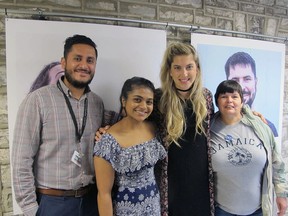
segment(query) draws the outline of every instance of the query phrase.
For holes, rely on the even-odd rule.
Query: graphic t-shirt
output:
[[[261,186],[263,170],[267,159],[266,156],[266,152],[262,142],[259,139],[254,132],[251,127],[244,125],[241,121],[232,125],[225,125],[218,117],[211,126],[212,158],[212,165],[214,173],[215,183],[216,188],[215,195],[215,199],[220,208],[230,213],[234,214],[245,215],[250,214],[257,210],[261,205]]]

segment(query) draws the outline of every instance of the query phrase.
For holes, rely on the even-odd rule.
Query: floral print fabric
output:
[[[164,148],[156,138],[150,140],[130,147],[125,148],[121,147],[114,137],[111,134],[107,133],[102,136],[101,140],[97,142],[94,148],[94,156],[98,156],[101,157],[109,162],[115,171],[115,184],[116,190],[113,197],[113,208],[114,215],[137,216],[160,216],[160,197],[154,174],[154,166],[158,160],[165,158],[166,152]]]

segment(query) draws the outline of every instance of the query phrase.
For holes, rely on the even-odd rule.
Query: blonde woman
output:
[[[209,130],[210,115],[214,113],[212,98],[212,94],[202,86],[202,76],[200,66],[199,59],[194,47],[189,44],[176,42],[169,45],[165,52],[161,68],[160,76],[161,80],[161,89],[158,90],[155,96],[154,113],[150,116],[153,120],[159,122],[158,126],[160,130],[165,147],[168,152],[168,158],[157,167],[156,174],[159,180],[161,203],[162,216],[208,216],[213,215],[214,210],[213,203],[213,184],[210,151],[209,141],[210,137]]]

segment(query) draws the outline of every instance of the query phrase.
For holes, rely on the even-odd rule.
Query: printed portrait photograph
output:
[[[224,80],[231,79],[236,81],[241,85],[243,94],[243,102],[251,107],[251,109],[261,113],[267,121],[275,136],[281,138],[283,103],[284,79],[285,45],[280,43],[259,41],[248,39],[221,36],[197,34],[191,34],[191,42],[196,48],[200,58],[200,64],[203,75],[203,84],[214,94],[219,83]]]

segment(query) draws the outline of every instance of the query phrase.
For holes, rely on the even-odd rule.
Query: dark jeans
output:
[[[260,208],[253,213],[248,215],[238,215],[229,213],[225,211],[218,207],[215,207],[215,216],[263,216],[262,209]]]
[[[99,216],[97,204],[97,194],[96,187],[92,187],[92,188],[89,193],[82,197],[64,197],[44,195],[39,193],[37,193],[37,201],[39,205],[39,207],[36,216],[92,216]]]

